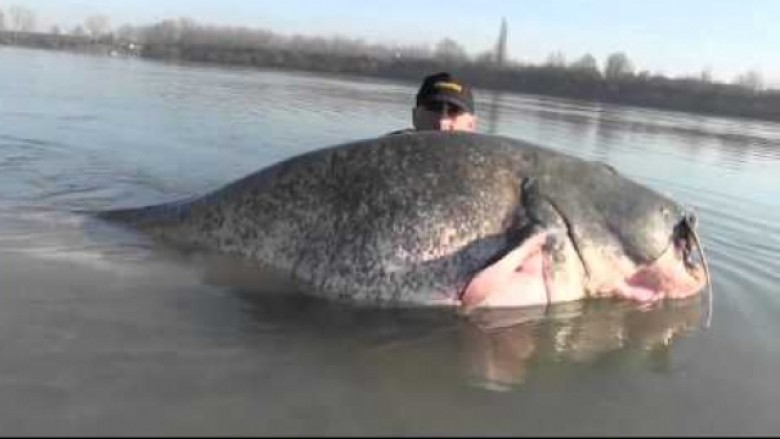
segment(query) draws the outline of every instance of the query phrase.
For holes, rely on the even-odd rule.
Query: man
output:
[[[447,131],[462,131],[475,132],[477,120],[475,113],[472,93],[470,87],[446,72],[441,72],[426,76],[416,96],[416,105],[412,112],[414,130],[422,131],[430,130]],[[413,130],[401,130],[390,134],[409,132]]]

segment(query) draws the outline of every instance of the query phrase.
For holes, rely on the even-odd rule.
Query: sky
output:
[[[87,16],[101,13],[110,17],[112,28],[125,24],[149,24],[168,18],[188,17],[202,24],[233,25],[267,29],[278,33],[359,38],[371,43],[428,45],[432,47],[443,38],[449,37],[461,44],[471,56],[494,48],[502,18],[508,20],[508,58],[518,61],[542,64],[552,52],[561,52],[567,61],[573,61],[589,52],[602,64],[609,54],[620,51],[629,57],[636,69],[672,76],[698,75],[707,68],[716,80],[731,81],[739,74],[751,70],[759,71],[767,85],[780,87],[780,0],[451,0],[447,1],[421,0],[45,0],[0,0],[0,9],[6,10],[13,5],[24,6],[36,12],[38,27],[44,30],[55,24],[66,30],[83,22]]]

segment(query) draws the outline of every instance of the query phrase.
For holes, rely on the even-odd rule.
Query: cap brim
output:
[[[429,97],[424,101],[431,102],[443,102],[457,106],[465,111],[469,112],[473,112],[469,105],[466,104],[466,102],[452,95],[446,94],[437,94]]]

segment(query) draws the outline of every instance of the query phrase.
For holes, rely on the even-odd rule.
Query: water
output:
[[[780,387],[775,378],[780,358],[778,278],[780,239],[780,124],[721,118],[476,90],[480,130],[534,141],[579,157],[606,161],[623,173],[690,206],[699,215],[701,235],[710,259],[715,295],[711,328],[702,329],[700,300],[670,303],[648,310],[613,302],[584,303],[461,319],[449,312],[425,310],[396,311],[363,309],[281,294],[271,276],[259,287],[237,261],[199,261],[165,250],[131,233],[97,227],[71,211],[155,203],[201,194],[295,153],[408,127],[415,85],[347,77],[159,63],[0,47],[0,434],[214,435],[219,434],[413,435],[652,434],[763,434],[779,432]]]

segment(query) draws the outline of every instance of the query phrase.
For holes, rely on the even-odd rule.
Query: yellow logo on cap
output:
[[[434,84],[434,87],[440,89],[446,89],[454,91],[458,93],[462,93],[462,86],[458,84],[450,82],[438,82]]]

